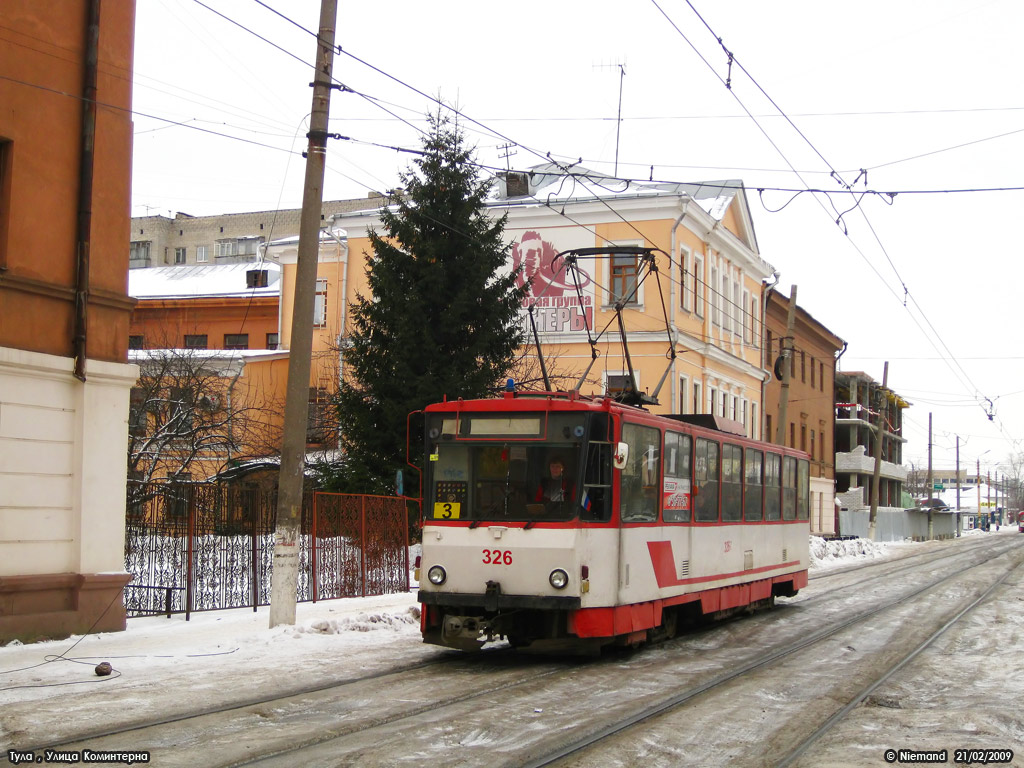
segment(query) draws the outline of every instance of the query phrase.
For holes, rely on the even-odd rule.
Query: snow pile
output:
[[[312,622],[307,626],[297,627],[295,631],[299,633],[322,634],[326,635],[341,634],[347,632],[366,632],[381,630],[401,631],[410,625],[418,626],[420,617],[420,609],[418,605],[408,607],[406,611],[399,613],[361,613],[352,617],[343,617],[339,619],[319,619]]]
[[[860,558],[874,558],[886,555],[885,545],[865,539],[837,540],[828,540],[820,537],[810,536],[810,568],[827,567]]]

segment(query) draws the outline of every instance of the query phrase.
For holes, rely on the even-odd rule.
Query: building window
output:
[[[815,376],[816,362],[812,356],[810,362],[810,383],[812,389],[816,386],[815,380],[816,378]]]
[[[687,381],[686,377],[680,377],[679,386],[678,413],[687,413]]]
[[[743,309],[745,302],[741,295],[741,291],[739,282],[733,281],[732,297],[733,301],[731,309],[733,316],[733,331],[736,336],[742,337],[743,331]]]
[[[145,267],[151,266],[151,258],[150,254],[151,248],[151,241],[132,241],[130,244],[130,268]]]
[[[740,308],[743,324],[743,334],[744,342],[748,344],[752,343],[752,334],[753,330],[752,325],[753,322],[752,315],[748,315],[745,309],[750,303],[749,291],[743,291],[743,299]]]
[[[694,310],[697,315],[703,317],[704,313],[704,308],[703,299],[704,293],[703,289],[704,283],[704,264],[702,258],[695,256],[693,263],[693,272],[694,278],[692,282],[694,305]]]
[[[186,264],[187,249],[183,247],[176,247],[174,250],[174,263],[177,265]]]
[[[681,247],[679,254],[679,272],[680,278],[679,282],[680,298],[680,307],[687,312],[691,309],[692,297],[688,288],[690,280],[688,273],[690,268],[691,256],[690,252],[686,249]]]
[[[708,284],[710,295],[710,307],[711,321],[713,325],[720,325],[721,321],[720,312],[720,301],[721,297],[718,288],[718,271],[716,267],[710,267],[710,279]]]
[[[0,138],[0,268],[6,267],[6,253],[5,249],[6,231],[8,225],[11,195],[10,169],[11,155],[11,142]]]
[[[184,338],[185,348],[188,349],[208,349],[208,336],[205,334],[186,334]]]
[[[791,448],[796,448],[795,438],[796,440],[795,424],[794,422],[790,422],[790,437],[789,444]]]
[[[322,387],[309,387],[306,443],[311,444],[323,444],[329,441],[331,436],[330,407],[331,399],[327,389]]]
[[[269,350],[274,350],[278,349],[279,345],[279,333],[266,333],[266,348]]]
[[[233,239],[229,240],[221,240],[216,242],[215,247],[215,254],[216,258],[221,259],[233,257],[236,253],[236,241]]]
[[[128,348],[131,350],[140,350],[144,349],[144,335],[129,335]]]
[[[638,267],[638,256],[634,254],[613,254],[611,264],[611,293],[609,303],[617,303],[621,301],[631,304],[638,303],[637,289]]]
[[[621,393],[632,390],[629,374],[613,373],[607,373],[605,379],[605,390],[606,394],[613,397]]]
[[[751,403],[751,425],[750,434],[752,439],[761,439],[759,432],[760,425],[758,419],[757,403]]]
[[[800,450],[807,452],[807,429],[806,425],[801,425],[800,432]]]
[[[816,446],[815,431],[812,429],[810,432],[810,454],[813,461],[816,457],[815,452]]]
[[[148,413],[146,407],[146,395],[144,389],[139,387],[134,387],[130,389],[129,428],[129,435],[133,437],[144,437],[146,433],[148,425]]]
[[[268,286],[268,270],[264,269],[260,270],[256,269],[257,270],[248,270],[246,273],[246,288],[259,288]]]
[[[766,440],[770,442],[775,440],[775,437],[772,431],[772,415],[767,413],[766,417],[766,427],[765,436]]]
[[[713,388],[709,388],[709,394],[710,408],[706,412],[710,413],[711,415],[715,415],[715,407],[717,399],[717,391]],[[701,412],[705,412],[703,408]]]
[[[196,263],[204,263],[208,261],[208,248],[206,245],[196,246]]]
[[[224,349],[228,349],[241,350],[248,349],[248,334],[224,334]]]
[[[800,351],[800,366],[801,382],[806,384],[806,359],[804,351]]]
[[[327,279],[318,279],[316,282],[316,292],[314,300],[314,316],[313,323],[315,327],[326,327],[327,298]]]
[[[825,390],[824,373],[823,362],[819,362],[819,387],[820,391],[824,392]]]

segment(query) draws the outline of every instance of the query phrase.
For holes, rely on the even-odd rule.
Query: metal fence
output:
[[[179,483],[129,484],[124,566],[134,577],[125,589],[125,606],[129,616],[256,606],[269,604],[276,511],[276,493],[230,485]],[[405,498],[309,492],[303,499],[297,595],[299,601],[393,593],[409,589],[409,501]]]

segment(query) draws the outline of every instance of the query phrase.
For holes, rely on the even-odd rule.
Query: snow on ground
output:
[[[413,662],[444,651],[421,643],[415,587],[408,593],[373,597],[340,599],[298,604],[295,624],[269,628],[269,607],[193,613],[188,621],[180,614],[129,619],[125,632],[96,634],[27,645],[12,643],[0,648],[0,750],[21,734],[33,708],[72,717],[89,716],[90,709],[113,704],[145,711],[157,697],[160,711],[186,710],[198,695],[207,707],[224,700],[351,676]],[[904,555],[908,548],[941,544],[937,542],[913,544],[881,544],[864,541],[832,541],[811,537],[811,568],[821,569],[863,560]],[[113,666],[113,675],[98,677],[93,669],[104,660]]]
[[[889,553],[889,548],[893,544],[875,542],[865,539],[833,540],[810,536],[810,568],[819,569],[848,564],[853,561],[886,557]]]

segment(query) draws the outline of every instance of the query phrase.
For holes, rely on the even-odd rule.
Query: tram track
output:
[[[859,613],[842,622],[804,636],[799,640],[760,657],[730,672],[714,676],[697,685],[634,711],[611,724],[594,729],[584,738],[535,758],[518,756],[507,760],[497,759],[492,753],[483,759],[477,760],[464,753],[459,758],[465,764],[535,766],[550,765],[573,753],[600,742],[702,695],[722,687],[755,670],[771,666],[829,638],[869,620],[878,614],[910,601],[923,593],[962,575],[962,571],[928,583],[883,605]],[[270,766],[300,763],[312,765],[397,765],[403,762],[392,755],[386,760],[372,745],[378,739],[362,732],[354,744],[335,736],[234,765],[257,765]],[[473,701],[500,709],[517,706],[487,700],[491,694],[483,693],[460,701],[461,710],[442,713],[445,708],[456,709],[456,705],[439,703],[430,709],[431,715],[427,722],[417,723],[415,730],[430,729],[441,723],[440,732],[450,730],[444,723],[459,723],[465,720],[465,705]],[[503,697],[518,692],[529,701],[534,680],[525,680],[502,691]],[[407,723],[394,719],[385,724],[384,732],[395,726],[406,727],[399,735],[380,733],[382,743],[388,742],[388,735],[395,741],[402,741],[401,734],[412,732]],[[616,661],[607,659],[595,665],[589,665],[584,671],[597,675],[606,674]],[[665,669],[653,672],[654,676],[663,675],[670,670],[678,671],[679,661],[678,657],[663,665]],[[991,554],[997,556],[1020,546],[1013,545]],[[984,566],[990,557],[970,565],[968,569]],[[468,738],[486,741],[491,737],[474,736],[472,729]],[[453,734],[452,739],[462,744],[466,737],[458,738]],[[544,707],[537,707],[539,714]],[[453,733],[459,730],[451,726]]]
[[[366,744],[393,733],[411,732],[445,722],[460,723],[465,712],[484,711],[498,703],[541,697],[545,685],[583,676],[589,685],[599,685],[590,679],[610,675],[622,664],[619,656],[588,663],[537,661],[536,657],[523,657],[503,649],[491,649],[480,655],[445,654],[441,658],[380,670],[372,674],[338,680],[210,709],[106,731],[80,735],[57,746],[70,749],[86,747],[107,749],[144,744],[160,755],[160,765],[195,765],[188,746],[203,743],[203,765],[350,764],[317,757],[337,750],[348,755],[346,741],[356,740],[351,755],[364,765],[395,765],[398,761],[379,759]],[[548,765],[626,731],[761,668],[768,667],[913,598],[1020,546],[1016,544],[999,548],[973,546],[948,556],[972,558],[981,549],[986,557],[942,579],[930,582],[892,601],[811,634],[793,629],[799,640],[659,701],[632,708],[632,712],[568,745],[535,758],[485,761],[470,764]],[[681,673],[679,656],[670,647],[659,660],[649,656],[653,648],[636,655],[647,677]],[[266,734],[272,724],[274,738],[261,740],[259,753],[237,758],[237,734],[253,732]],[[457,695],[434,695],[442,678],[462,680]],[[205,735],[223,726],[227,731],[220,751]],[[307,723],[309,710],[328,715],[325,726]],[[928,568],[945,561],[948,557],[937,557],[902,568]],[[780,613],[772,628],[783,632],[793,617]],[[891,568],[872,577],[876,581],[890,577]],[[702,643],[703,632],[684,637]],[[373,705],[373,711],[365,711],[362,702]],[[841,589],[863,585],[864,579]],[[537,706],[538,722],[544,708]],[[808,606],[809,599],[795,605]]]
[[[1001,556],[1016,553],[1016,557],[1009,568],[990,585],[944,621],[922,641],[915,643],[911,649],[888,661],[883,671],[864,684],[826,719],[794,745],[788,744],[780,756],[756,764],[786,766],[792,765],[877,689],[971,612],[981,606],[1016,571],[1024,566],[1022,543],[1014,543],[993,553],[993,557],[914,590],[887,604],[852,616],[847,620],[814,633],[797,643],[773,652],[646,708],[619,722],[606,725],[598,731],[529,762],[522,763],[522,768],[556,765],[571,767],[588,765],[588,757],[605,742],[622,737],[632,730],[640,730],[683,706],[735,683],[750,682],[749,677],[824,642],[843,635],[883,613],[911,603],[917,597],[963,578],[970,571],[987,567]],[[770,722],[779,717],[783,722],[795,720],[792,712],[772,712],[770,707],[761,719]],[[728,718],[709,697],[707,707],[715,712],[715,717]],[[690,728],[699,728],[695,717],[691,711],[688,717]],[[714,759],[696,759],[697,763],[716,763]],[[713,741],[715,737],[703,731],[702,738]],[[651,759],[650,765],[665,764]],[[787,739],[784,735],[779,741],[785,743]],[[640,736],[629,742],[634,745]],[[671,725],[663,729],[671,732]],[[767,730],[762,735],[767,741]],[[608,765],[619,764],[611,760]],[[825,697],[831,700],[832,692]]]

